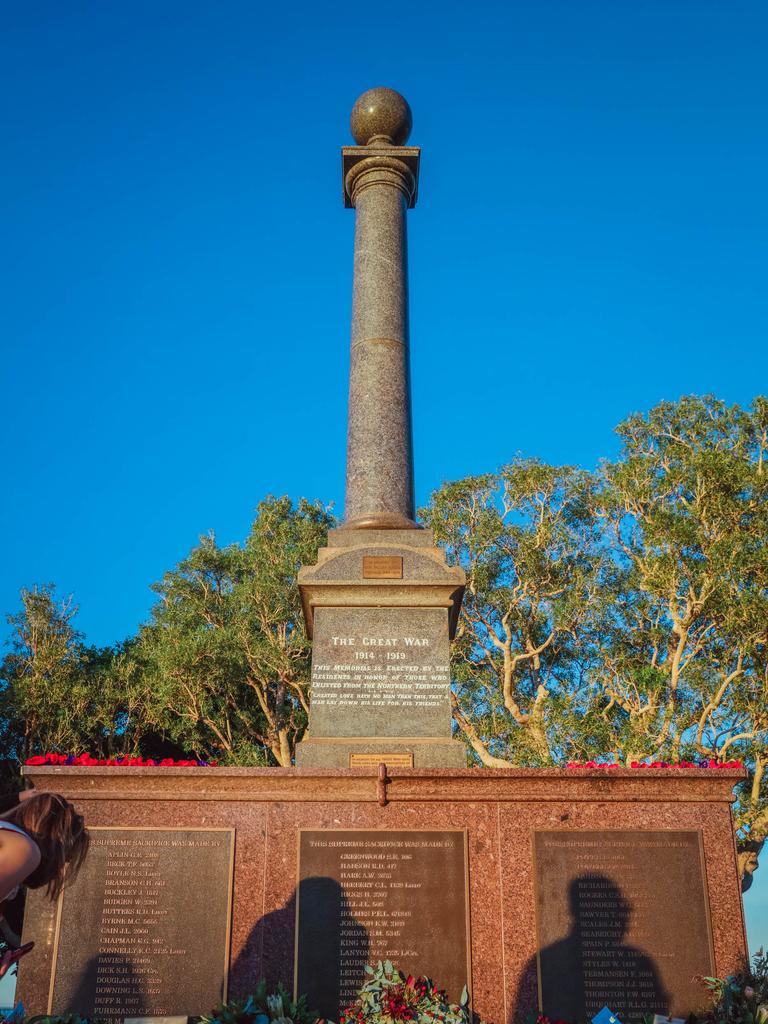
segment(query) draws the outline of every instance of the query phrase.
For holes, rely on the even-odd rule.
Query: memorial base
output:
[[[382,737],[319,737],[315,739],[307,737],[297,745],[296,754],[297,768],[376,767],[382,762],[394,767],[428,768],[462,768],[466,766],[466,748],[463,743],[450,739],[400,737],[389,739]]]
[[[746,944],[730,804],[733,787],[744,775],[736,770],[389,769],[383,782],[377,769],[219,769],[39,767],[27,769],[27,781],[37,789],[58,791],[74,801],[90,825],[111,830],[157,830],[162,849],[174,848],[162,830],[204,831],[198,856],[217,855],[226,874],[226,858],[209,837],[234,829],[234,865],[229,950],[210,939],[205,966],[229,953],[228,995],[243,996],[262,978],[294,987],[297,905],[311,946],[299,951],[305,978],[313,979],[312,950],[346,963],[348,989],[355,957],[374,959],[394,947],[405,970],[456,977],[465,971],[467,935],[473,1011],[491,1024],[509,1024],[554,1001],[546,971],[572,987],[575,956],[584,959],[587,994],[567,991],[568,998],[608,999],[625,973],[647,1004],[663,990],[676,1017],[707,1002],[692,974],[728,975],[744,964]],[[134,1016],[205,1013],[210,1006],[190,1006],[180,963],[193,975],[201,969],[185,939],[185,925],[203,898],[194,870],[184,867],[183,887],[155,876],[148,882],[121,856],[117,845],[110,884],[120,900],[149,884],[157,890],[150,903],[157,922],[137,928],[128,905],[124,923],[106,928],[105,890],[78,894],[92,909],[89,940],[105,959],[117,942],[124,961],[140,961],[133,980],[116,987],[115,1017],[121,1016],[120,991],[151,975]],[[78,935],[70,933],[68,949],[57,941],[69,919],[65,893],[62,914],[37,891],[28,902],[24,934],[37,948],[20,964],[18,994],[30,1015],[69,1009],[50,1005],[55,970],[62,971],[77,952]],[[608,906],[612,970],[605,970],[604,907]],[[131,944],[152,944],[153,956],[130,954]],[[212,916],[227,909],[223,899],[205,906]],[[185,835],[184,856],[190,858],[195,835]],[[324,912],[312,918],[307,893]],[[317,1007],[338,1021],[337,1009]],[[299,877],[315,886],[304,892]]]
[[[313,640],[308,734],[296,749],[296,765],[301,768],[346,768],[371,764],[371,757],[398,767],[435,768],[465,768],[466,748],[452,738],[450,643],[455,631],[465,579],[462,569],[448,565],[430,530],[376,530],[344,528],[330,531],[327,547],[320,549],[316,566],[305,566],[298,575],[306,627]]]

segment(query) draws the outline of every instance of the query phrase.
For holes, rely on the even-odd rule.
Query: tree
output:
[[[41,745],[54,750],[60,742],[69,742],[80,735],[82,704],[85,697],[81,683],[81,666],[86,654],[81,635],[73,628],[72,620],[76,612],[71,600],[56,602],[54,586],[49,585],[21,592],[22,610],[6,618],[13,631],[10,643],[11,650],[4,659],[0,671],[0,714],[5,736],[5,747],[17,761],[22,762],[34,746]]]
[[[596,678],[604,702],[600,715],[611,722],[610,749],[619,749],[625,759],[706,757],[721,761],[738,758],[750,766],[750,783],[740,794],[737,810],[743,869],[748,872],[768,832],[768,810],[764,780],[768,751],[768,505],[768,400],[757,398],[750,413],[708,397],[661,403],[646,416],[634,415],[618,428],[624,444],[621,459],[604,467],[597,505],[613,555],[612,601],[607,604],[596,651]]]
[[[455,649],[454,719],[474,753],[486,765],[558,763],[608,757],[625,765],[638,760],[740,759],[751,774],[736,807],[742,869],[748,877],[768,831],[768,796],[765,778],[768,749],[768,400],[758,398],[750,413],[708,397],[661,404],[645,416],[632,416],[617,429],[624,445],[619,459],[590,474],[519,459],[498,473],[446,485],[435,495],[425,517],[452,557],[469,575],[465,607]]]
[[[12,629],[8,653],[0,665],[0,733],[2,748],[18,767],[29,755],[43,751],[74,752],[88,751],[99,757],[109,757],[118,752],[133,752],[138,746],[144,723],[144,686],[127,644],[103,649],[88,647],[72,623],[77,611],[71,597],[58,601],[52,584],[21,591],[22,610],[7,617]]]
[[[581,640],[589,633],[601,601],[600,588],[602,560],[592,497],[593,483],[588,473],[567,467],[554,468],[533,460],[518,459],[500,472],[443,486],[422,515],[452,560],[464,566],[468,584],[454,650],[453,718],[474,752],[485,766],[552,763],[563,755],[575,721],[585,710]]]
[[[220,759],[230,764],[291,764],[293,751],[307,723],[310,645],[304,629],[296,579],[299,566],[313,562],[333,520],[326,508],[303,500],[295,508],[288,498],[268,498],[258,506],[256,518],[245,545],[218,546],[213,535],[202,538],[197,548],[153,588],[160,596],[148,625],[142,630],[137,644],[155,693],[149,716],[179,744],[206,759]]]

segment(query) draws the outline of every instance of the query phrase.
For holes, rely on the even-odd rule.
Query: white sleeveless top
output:
[[[4,829],[15,832],[24,836],[36,845],[37,845],[30,835],[23,829],[9,822],[0,819],[0,830]],[[11,900],[15,898],[19,891],[19,886],[17,886],[7,894],[2,902],[6,900]]]

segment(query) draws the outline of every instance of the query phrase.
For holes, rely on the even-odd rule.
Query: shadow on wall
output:
[[[303,879],[298,888],[298,903],[301,910],[299,932],[300,961],[298,967],[297,988],[298,994],[306,994],[308,1006],[322,1018],[338,1021],[341,1010],[363,984],[370,946],[367,929],[355,919],[344,891],[334,878],[320,876]],[[245,996],[263,976],[271,990],[280,982],[292,993],[294,986],[297,890],[284,906],[262,917],[255,925],[233,965],[230,975],[231,996]]]
[[[72,997],[57,1012],[63,1014],[75,1013],[85,1017],[121,1021],[126,1017],[145,1015],[148,1011],[148,999],[144,976],[137,974],[133,961],[129,958],[109,953],[108,964],[104,957],[93,956],[86,964],[79,978]],[[99,1000],[96,1004],[97,985],[99,989]]]
[[[589,1020],[606,1004],[624,1023],[639,1020],[647,1013],[668,1014],[670,997],[664,988],[653,960],[643,951],[625,943],[633,908],[615,883],[603,874],[587,873],[574,878],[569,887],[570,930],[566,936],[540,950],[538,966],[541,978],[542,1012],[554,1020]],[[537,960],[532,957],[522,974],[511,1024],[525,1020],[537,1006]]]

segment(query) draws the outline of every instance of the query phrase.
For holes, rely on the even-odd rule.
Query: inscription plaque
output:
[[[363,579],[403,579],[403,556],[363,556]]]
[[[539,994],[540,1009],[550,1017],[569,1020],[590,1019],[606,1004],[625,1024],[649,1013],[687,1017],[690,1012],[702,1009],[706,1001],[698,977],[713,975],[713,960],[701,835],[694,831],[548,831],[534,833]]]
[[[384,762],[388,767],[400,767],[413,768],[413,755],[411,751],[399,752],[363,753],[351,753],[349,757],[349,767],[377,767]]]
[[[75,883],[64,891],[58,903],[53,966],[48,1012],[73,1013],[122,1022],[124,1018],[186,1016],[205,1012],[226,996],[234,832],[228,829],[145,829],[92,827],[91,850]]]
[[[364,979],[365,964],[389,959],[407,973],[429,975],[457,1001],[464,985],[470,986],[466,835],[462,830],[426,831],[302,830],[300,834],[296,933],[297,939],[295,982],[297,993],[306,992],[309,1004],[327,1019],[338,1020],[340,1011],[354,999]]]
[[[343,608],[323,607],[316,609],[311,682],[311,733],[313,737],[339,736],[438,737],[451,738],[449,647],[446,610],[430,608]]]

